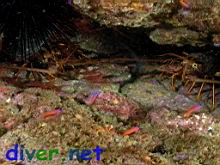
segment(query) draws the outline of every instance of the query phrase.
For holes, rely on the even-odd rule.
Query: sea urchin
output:
[[[2,43],[0,50],[6,54],[10,61],[16,60],[17,61],[25,61],[29,59],[33,55],[34,55],[42,49],[42,47],[48,47],[49,40],[64,39],[69,39],[73,32],[71,25],[71,21],[73,17],[74,13],[72,9],[65,0],[1,0],[0,5],[0,39]]]

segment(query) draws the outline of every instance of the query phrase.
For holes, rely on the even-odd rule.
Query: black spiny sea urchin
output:
[[[16,60],[17,61],[24,61],[28,60],[31,56],[35,54],[44,47],[48,47],[49,40],[64,39],[68,39],[73,34],[73,30],[71,26],[71,20],[74,14],[72,9],[65,0],[0,0],[0,37],[2,44],[0,50],[6,54],[10,61]]]

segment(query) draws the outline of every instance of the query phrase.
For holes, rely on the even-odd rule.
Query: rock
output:
[[[219,47],[220,47],[220,34],[216,34],[214,35],[213,36],[213,41],[212,39],[214,46]]]
[[[91,0],[77,1],[73,0],[73,4],[79,7],[82,11],[82,12],[98,22],[102,25],[106,25],[108,27],[121,26],[129,28],[141,28],[146,30],[147,34],[151,34],[151,39],[155,42],[161,44],[174,44],[180,46],[188,44],[195,46],[199,46],[208,44],[212,43],[213,46],[218,46],[219,44],[217,35],[219,35],[220,29],[220,1],[216,0],[189,0],[185,1],[175,0],[176,1],[170,0],[161,1],[155,0],[144,0],[140,1],[132,0]],[[213,34],[213,37],[208,36],[209,33]],[[161,35],[165,38],[161,42]],[[172,36],[177,33],[177,38]],[[168,29],[164,29],[165,27],[169,27]],[[155,35],[156,32],[159,35]]]
[[[151,32],[150,34],[150,38],[155,42],[162,45],[167,44],[175,44],[179,46],[181,46],[185,45],[190,44],[194,46],[201,46],[205,44],[201,41],[201,40],[206,38],[207,36],[201,33],[196,32],[191,30],[189,30],[185,28],[175,28],[173,29],[157,29]]]

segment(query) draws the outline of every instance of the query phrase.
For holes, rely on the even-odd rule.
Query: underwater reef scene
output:
[[[63,1],[33,1],[33,5],[28,1],[7,1],[3,0],[0,4],[0,137],[0,165],[76,165],[80,164],[97,165],[220,165],[220,53],[219,49],[220,33],[220,4],[218,0],[141,0],[91,0],[77,1],[73,0]],[[6,12],[8,17],[1,16]],[[18,20],[14,19],[14,14]]]
[[[45,82],[27,81],[25,72],[20,73],[17,80],[11,80],[15,77],[9,69],[0,72],[4,76],[0,83],[1,96],[0,107],[1,112],[0,119],[0,130],[1,135],[0,140],[0,154],[2,164],[113,164],[156,164],[160,165],[181,164],[220,164],[219,145],[220,141],[219,104],[219,95],[216,95],[216,108],[212,113],[204,100],[208,98],[208,104],[212,103],[206,91],[201,102],[195,100],[198,91],[198,87],[193,88],[193,94],[187,95],[182,87],[175,91],[171,89],[170,78],[165,76],[161,79],[158,74],[145,74],[137,79],[133,82],[124,85],[119,92],[120,82],[127,80],[130,76],[129,70],[127,65],[113,64],[93,64],[88,66],[83,66],[71,72],[75,75],[76,79],[72,80],[65,80],[57,77],[51,82]],[[31,160],[24,154],[25,160],[22,162],[19,149],[18,159],[17,163],[6,160],[6,154],[9,149],[14,148],[15,144],[21,145],[31,153],[34,150],[44,150],[48,151],[54,149],[59,150],[59,154],[53,156],[53,160],[49,160],[48,154],[41,156],[47,160],[40,160],[35,157]],[[78,160],[76,154],[71,161],[67,159],[69,150],[75,148],[80,150],[87,149],[93,149],[99,146],[105,151],[100,154],[100,160],[96,162],[96,155],[92,154],[86,158],[93,158],[90,160]]]

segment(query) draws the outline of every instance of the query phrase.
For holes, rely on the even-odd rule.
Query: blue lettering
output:
[[[98,162],[101,158],[101,153],[105,150],[103,149],[98,146],[92,151],[96,152],[96,160],[98,160]]]
[[[93,158],[89,157],[88,156],[93,152],[90,150],[82,150],[81,157],[82,160],[91,160]]]
[[[24,152],[23,154],[24,145],[20,145],[20,160],[24,160]]]
[[[6,153],[6,159],[11,160],[9,161],[18,160],[18,144],[15,144],[14,149],[9,149]],[[13,156],[11,155],[13,152],[14,155]]]
[[[80,156],[79,149],[70,149],[69,152],[68,156],[68,160],[73,160],[73,156],[75,152],[76,154],[75,155],[77,156],[77,160],[81,159],[80,158]]]

